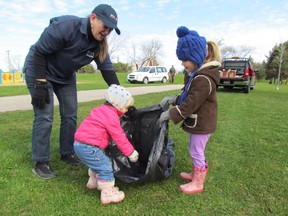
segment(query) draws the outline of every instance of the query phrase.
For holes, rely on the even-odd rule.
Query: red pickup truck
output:
[[[254,71],[252,67],[252,65],[248,58],[245,58],[234,57],[230,58],[224,58],[222,61],[222,65],[220,68],[220,81],[217,87],[222,86],[226,89],[231,89],[235,87],[243,89],[244,93],[249,93],[250,91],[251,90],[255,88],[256,83],[256,79]]]

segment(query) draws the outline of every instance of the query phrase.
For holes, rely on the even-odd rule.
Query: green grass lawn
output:
[[[180,129],[178,125],[174,125],[170,122],[169,136],[175,143],[176,160],[173,174],[166,180],[140,185],[130,185],[117,180],[116,185],[126,193],[126,198],[122,203],[107,205],[101,205],[99,201],[100,193],[96,190],[89,191],[85,187],[87,179],[87,170],[86,166],[72,167],[60,161],[58,138],[59,128],[59,116],[58,107],[55,108],[55,118],[51,140],[51,165],[58,175],[54,180],[42,180],[32,174],[31,147],[31,128],[33,117],[33,111],[20,111],[0,113],[0,150],[1,154],[0,161],[1,166],[0,185],[0,215],[158,215],[273,215],[287,215],[288,191],[288,147],[287,143],[288,137],[287,111],[288,105],[288,86],[280,86],[280,91],[276,91],[276,86],[263,83],[258,83],[255,90],[246,95],[239,91],[225,91],[219,88],[218,95],[219,105],[218,126],[217,130],[211,137],[206,149],[206,154],[210,167],[205,186],[205,190],[202,194],[194,195],[188,195],[181,193],[178,189],[179,185],[185,183],[178,176],[181,171],[189,171],[191,167],[191,162],[188,152],[188,135]],[[135,96],[135,107],[142,107],[159,103],[163,97],[179,93],[179,91],[164,92]],[[79,122],[88,115],[90,109],[102,103],[102,101],[94,101],[79,104]]]
[[[103,79],[101,73],[97,73],[95,74],[77,74],[77,89],[80,90],[91,90],[107,88],[107,85]],[[19,84],[0,85],[0,97],[8,96],[21,95],[29,94],[29,92],[27,88],[25,83],[17,83]],[[145,84],[139,83],[132,84],[127,81],[127,73],[117,73],[118,78],[120,82],[124,87],[142,86]],[[183,82],[183,74],[179,74],[175,76],[175,84],[182,84]],[[168,85],[168,82],[164,84],[160,82],[156,82],[154,83],[150,83],[146,85]]]

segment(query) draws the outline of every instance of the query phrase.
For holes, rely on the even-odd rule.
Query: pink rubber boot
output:
[[[190,182],[186,184],[180,185],[179,190],[187,194],[194,194],[203,192],[204,188],[204,184],[205,180],[208,170],[208,168],[200,169],[194,167],[192,178],[191,182]]]
[[[192,166],[192,171],[189,173],[185,172],[181,172],[179,175],[179,177],[186,181],[192,181],[193,172],[193,168]],[[205,161],[205,165],[207,168],[208,170],[208,161]]]

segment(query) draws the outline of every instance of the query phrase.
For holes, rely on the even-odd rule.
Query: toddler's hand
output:
[[[139,157],[139,154],[135,149],[129,157],[128,155],[129,160],[132,162],[137,162],[137,161]]]

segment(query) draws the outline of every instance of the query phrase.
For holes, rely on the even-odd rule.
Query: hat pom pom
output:
[[[179,26],[181,27],[178,27],[177,31],[176,31],[178,38],[186,36],[188,33],[189,35],[189,29],[188,28],[184,26]]]

